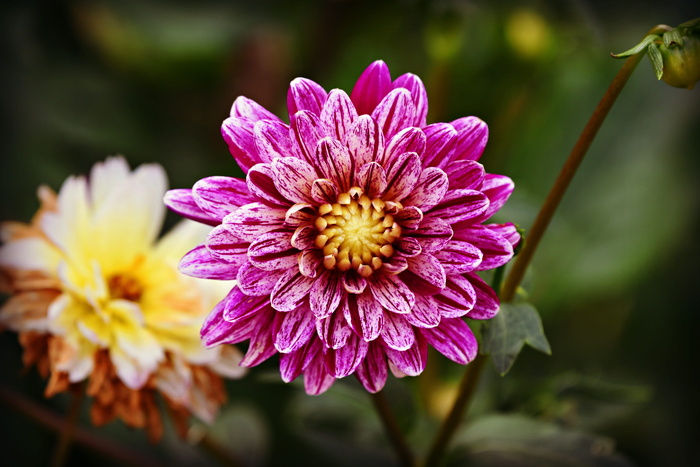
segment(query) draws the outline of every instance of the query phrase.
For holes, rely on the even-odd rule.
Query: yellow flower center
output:
[[[123,274],[116,274],[108,278],[108,285],[110,293],[110,297],[113,299],[125,299],[134,302],[138,302],[143,292],[143,289],[140,283],[133,277]]]
[[[392,243],[401,236],[401,227],[394,221],[394,215],[402,209],[400,203],[390,201],[386,202],[379,198],[371,199],[358,187],[353,187],[347,192],[339,195],[335,204],[325,203],[318,208],[319,217],[314,221],[319,233],[315,241],[316,246],[322,249],[324,256],[323,265],[330,270],[337,269],[341,271],[356,270],[362,277],[368,277],[376,270],[382,267],[384,261],[392,256],[394,250]]]

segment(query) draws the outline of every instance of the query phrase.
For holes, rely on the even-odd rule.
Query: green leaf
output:
[[[614,441],[610,438],[577,430],[566,429],[552,423],[534,419],[518,414],[510,415],[490,415],[477,419],[460,432],[457,439],[457,449],[449,466],[467,465],[477,467],[488,467],[504,465],[518,467],[633,467],[632,463],[617,452]]]
[[[684,45],[683,44],[683,40],[680,32],[677,28],[671,30],[664,33],[663,38],[664,45],[667,47],[674,43],[680,46]]]
[[[551,355],[551,349],[544,332],[541,320],[537,311],[531,304],[523,302],[516,304],[505,303],[501,305],[499,313],[493,318],[487,322],[483,334],[482,351],[491,355],[496,370],[503,376],[508,372],[525,343],[538,350],[549,355]]]
[[[619,54],[610,54],[615,58],[624,58],[641,52],[651,44],[655,41],[662,39],[657,35],[647,35],[642,41],[632,48],[626,51]]]
[[[648,54],[655,72],[657,79],[661,79],[663,72],[663,61],[662,54],[654,44],[650,44],[648,48]]]

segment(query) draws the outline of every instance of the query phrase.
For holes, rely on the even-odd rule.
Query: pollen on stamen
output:
[[[323,264],[326,269],[344,271],[354,270],[363,277],[368,277],[375,271],[381,268],[384,262],[394,254],[395,250],[391,244],[401,236],[401,229],[393,217],[403,208],[399,202],[385,201],[379,198],[370,199],[360,187],[353,187],[347,192],[339,194],[335,203],[324,203],[317,208],[318,216],[314,222],[318,232],[314,245],[323,250]]]

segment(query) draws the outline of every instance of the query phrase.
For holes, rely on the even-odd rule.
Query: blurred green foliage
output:
[[[607,54],[633,46],[656,23],[673,25],[700,16],[696,0],[640,1],[631,5],[607,1],[365,0],[145,1],[31,1],[3,3],[0,27],[3,37],[1,218],[27,221],[38,207],[34,191],[42,183],[57,189],[69,174],[83,173],[108,154],[123,153],[133,165],[154,161],[165,165],[172,187],[187,187],[207,175],[240,175],[218,131],[236,95],[247,95],[284,117],[287,82],[299,75],[313,79],[328,89],[339,87],[349,90],[360,72],[374,59],[385,59],[394,76],[410,71],[424,78],[430,97],[430,122],[475,114],[490,124],[490,142],[482,161],[489,172],[509,174],[516,182],[516,192],[498,218],[515,221],[527,230],[569,150],[620,64]],[[596,446],[617,463],[589,465],[688,465],[695,455],[700,407],[694,386],[700,321],[696,302],[700,184],[700,94],[660,84],[645,60],[633,76],[591,148],[539,250],[524,287],[541,313],[553,356],[525,350],[505,379],[488,370],[451,463],[492,462],[493,445],[509,455],[524,445],[550,448],[550,433],[564,431],[571,445],[583,450]],[[305,396],[298,383],[281,384],[272,360],[245,379],[229,383],[230,404],[210,432],[245,465],[388,465],[394,460],[367,398],[355,381],[343,381],[318,399]],[[419,378],[390,381],[386,388],[416,449],[426,449],[463,369],[432,353],[427,372]],[[4,465],[45,465],[55,436],[2,405],[0,415]],[[157,446],[149,446],[144,435],[114,423],[93,431],[160,462],[175,465],[209,465],[212,453],[177,441],[172,434]],[[23,372],[15,335],[0,334],[1,382],[60,414],[66,410],[65,398],[42,400],[43,383],[33,371]],[[112,465],[109,460],[76,445],[70,465]],[[489,430],[503,435],[484,447],[483,436]],[[513,465],[544,465],[537,450],[533,462]],[[611,453],[611,438],[620,454]],[[425,409],[433,418],[418,416]]]

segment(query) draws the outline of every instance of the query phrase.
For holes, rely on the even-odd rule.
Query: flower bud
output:
[[[696,83],[700,80],[700,37],[696,34],[688,36],[682,36],[682,45],[678,42],[673,42],[667,46],[663,43],[659,47],[663,60],[663,70],[662,79],[671,86],[682,88],[692,89]]]

